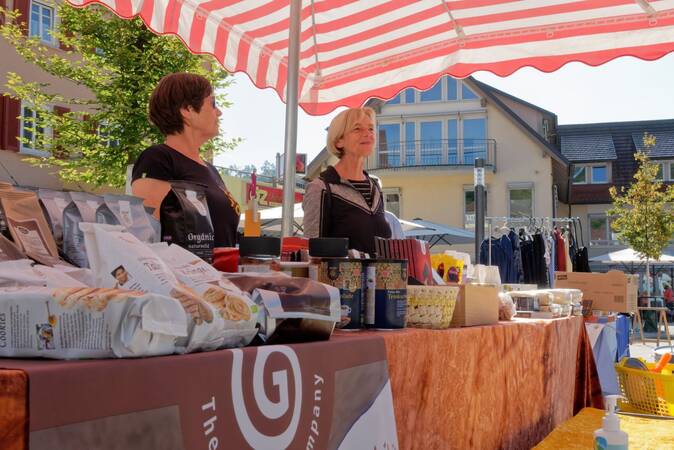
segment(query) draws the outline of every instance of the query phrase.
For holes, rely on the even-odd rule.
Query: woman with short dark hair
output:
[[[165,76],[161,79],[152,94],[149,103],[149,119],[165,136],[165,143],[153,145],[142,152],[134,164],[132,176],[132,191],[134,195],[143,198],[146,206],[155,208],[155,215],[159,217],[159,206],[170,189],[170,181],[184,181],[197,183],[204,186],[211,218],[214,230],[216,247],[230,247],[235,245],[240,213],[239,205],[230,194],[215,167],[201,158],[200,153],[201,146],[219,134],[219,118],[222,114],[217,105],[212,86],[208,80],[202,76],[188,73],[176,73]]]

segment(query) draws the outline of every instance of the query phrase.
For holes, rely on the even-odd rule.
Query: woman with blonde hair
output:
[[[385,217],[383,196],[378,183],[364,171],[365,160],[372,154],[375,144],[375,112],[370,108],[353,108],[342,112],[333,119],[328,130],[327,149],[340,159],[334,166],[329,167],[307,186],[303,204],[304,214],[303,225],[305,237],[349,237],[349,247],[370,254],[375,254],[375,237],[391,238],[391,231]]]

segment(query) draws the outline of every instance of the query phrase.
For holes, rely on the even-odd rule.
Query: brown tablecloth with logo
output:
[[[381,368],[381,351],[384,341],[397,425],[399,447],[403,449],[530,448],[541,440],[558,425],[585,406],[601,407],[601,397],[591,352],[581,317],[553,320],[520,320],[496,325],[437,331],[410,329],[392,332],[337,333],[329,342],[292,345],[303,365],[312,367],[302,373],[322,375],[327,385],[341,385],[341,392],[350,392],[349,397],[367,399],[386,382],[376,370]],[[136,360],[78,361],[73,362],[0,360],[0,395],[0,449],[27,449],[30,434],[32,447],[43,447],[68,433],[94,433],[100,425],[92,422],[85,431],[56,425],[81,422],[87,414],[94,418],[124,417],[122,411],[137,411],[132,418],[141,437],[160,422],[164,441],[145,440],[140,448],[183,448],[169,445],[171,440],[185,442],[184,448],[191,448],[190,442],[199,442],[199,448],[208,448],[207,421],[212,418],[206,397],[195,400],[191,412],[173,410],[175,391],[156,380],[164,370],[179,370],[194,382],[174,389],[188,392],[201,383],[221,383],[224,399],[231,390],[232,379],[220,365],[230,367],[231,350],[207,353]],[[351,402],[342,402],[323,392],[320,429],[326,431],[313,442],[313,448],[335,448],[355,414]],[[311,432],[311,415],[315,413],[310,407],[304,414],[291,448],[299,442],[304,449]],[[110,398],[110,392],[124,392],[124,385],[114,378],[126,373],[130,374],[146,373],[145,379],[136,380],[120,399]],[[75,401],[69,394],[73,382],[89,384],[90,398],[76,400],[81,404],[74,408],[67,404]],[[278,357],[269,359],[265,373],[265,389],[272,393],[274,365],[285,364]],[[244,349],[244,376],[244,380],[251,376],[257,349]],[[220,426],[231,426],[233,410],[218,399]],[[223,432],[232,438],[217,448],[240,448],[241,433],[236,430]],[[361,372],[351,379],[350,370],[362,366],[376,369],[371,372]],[[77,381],[68,379],[79,366],[87,374]],[[134,396],[142,396],[147,403],[144,407],[132,406]],[[305,399],[315,394],[312,385],[304,382]],[[281,417],[283,429],[292,420],[288,417]],[[96,437],[86,437],[87,446],[96,441]],[[350,374],[338,381],[336,373]],[[116,364],[114,375],[105,370]],[[371,378],[378,379],[370,387],[366,381]],[[121,441],[118,446],[104,448],[128,448]],[[368,395],[359,396],[359,390],[368,391]],[[106,430],[114,430],[115,424],[108,424]],[[270,402],[280,401],[270,394]],[[188,420],[181,416],[194,415]]]

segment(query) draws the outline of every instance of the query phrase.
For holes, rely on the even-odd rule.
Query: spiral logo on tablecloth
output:
[[[291,410],[292,417],[288,426],[282,433],[271,436],[260,432],[253,423],[250,418],[244,398],[243,383],[243,351],[239,349],[232,350],[233,354],[232,379],[232,397],[235,415],[237,422],[242,434],[250,446],[257,449],[274,449],[287,448],[295,436],[299,423],[301,413],[302,395],[302,383],[300,365],[297,355],[290,347],[284,346],[258,347],[253,372],[253,392],[256,405],[260,412],[269,420],[279,419]],[[289,379],[288,370],[284,369],[272,372],[272,382],[279,392],[279,402],[274,402],[268,397],[264,387],[264,371],[267,359],[274,353],[281,353],[288,361],[292,370],[292,378]],[[295,398],[292,406],[289,401],[289,390],[291,380],[294,384]]]

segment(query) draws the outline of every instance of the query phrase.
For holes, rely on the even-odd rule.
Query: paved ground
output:
[[[657,346],[656,340],[648,340],[642,345],[640,335],[637,330],[633,335],[632,342],[630,346],[630,355],[636,357],[641,357],[650,362],[654,362],[654,350]],[[660,346],[665,346],[669,344],[661,331]],[[674,324],[670,323],[669,328],[671,338],[674,345]],[[644,333],[644,337],[655,339],[656,337],[656,333]],[[671,350],[674,356],[674,349]]]

